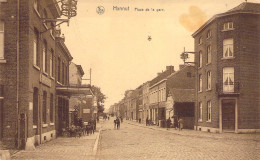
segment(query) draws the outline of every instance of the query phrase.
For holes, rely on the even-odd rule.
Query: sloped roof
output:
[[[170,90],[170,92],[174,102],[195,102],[195,89],[183,89],[173,88],[169,88]]]
[[[224,13],[228,13],[235,12],[244,11],[256,13],[260,13],[260,3],[255,3],[246,2],[242,3],[238,6],[234,8],[229,10],[226,12]]]
[[[229,10],[226,12],[218,14],[215,15],[211,18],[205,23],[196,31],[191,35],[194,37],[199,33],[208,25],[216,19],[220,17],[221,17],[233,14],[243,13],[260,14],[260,3],[252,3],[248,2],[244,2],[242,3],[236,7],[233,7],[235,8]]]

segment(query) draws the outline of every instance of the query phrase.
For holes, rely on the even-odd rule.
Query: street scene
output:
[[[87,0],[0,0],[0,160],[37,160],[92,159],[103,160],[174,159],[251,160],[260,159],[260,33],[260,0],[220,0],[216,1],[202,0],[187,0],[183,1],[173,0],[109,0],[105,1]]]

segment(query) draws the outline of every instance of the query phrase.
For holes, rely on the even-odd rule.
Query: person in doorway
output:
[[[180,117],[178,122],[179,126],[179,130],[182,130],[184,122],[182,117]]]
[[[169,129],[171,125],[171,121],[170,117],[169,117],[166,122],[167,124],[167,131]]]

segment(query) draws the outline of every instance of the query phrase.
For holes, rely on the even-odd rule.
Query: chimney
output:
[[[179,66],[179,70],[183,69],[186,65],[180,64]]]
[[[172,66],[166,66],[166,71],[170,71],[170,73],[173,73],[174,71],[174,66],[170,65]]]

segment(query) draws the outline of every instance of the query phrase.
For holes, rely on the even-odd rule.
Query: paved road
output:
[[[109,120],[104,123],[101,134],[99,145],[98,154],[96,158],[101,160],[128,159],[138,160],[139,159],[147,159],[151,160],[156,159],[190,159],[209,160],[213,159],[226,160],[224,159],[233,160],[254,160],[259,159],[259,141],[247,139],[238,140],[236,139],[222,139],[211,137],[201,137],[195,136],[177,135],[172,133],[159,130],[146,128],[138,126],[132,124],[122,123],[119,131],[114,129],[113,121]]]

